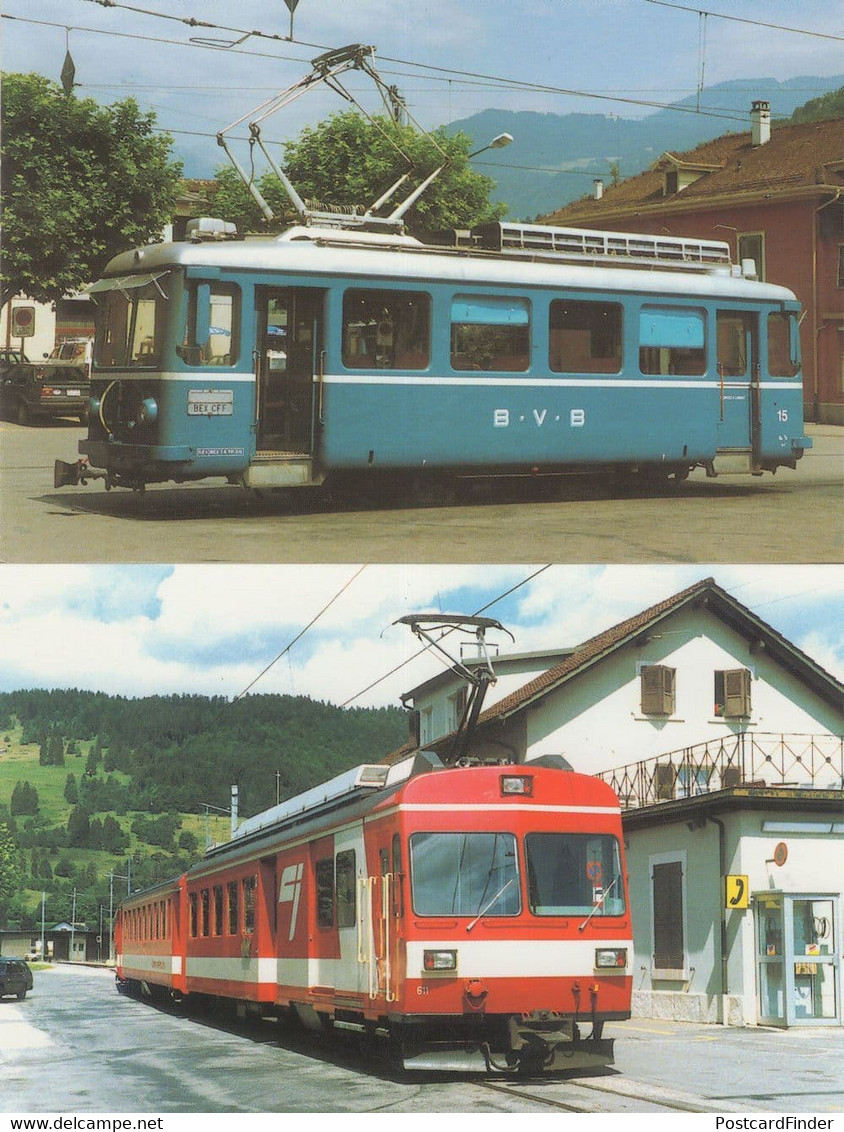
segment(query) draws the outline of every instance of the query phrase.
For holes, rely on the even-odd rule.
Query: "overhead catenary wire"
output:
[[[418,658],[431,650],[431,646],[427,645],[420,649],[377,679],[343,702],[338,706],[345,708],[411,663]],[[552,564],[546,564],[477,609],[472,616],[478,616],[499,602],[549,569]],[[443,632],[441,639],[459,630],[452,628]]]

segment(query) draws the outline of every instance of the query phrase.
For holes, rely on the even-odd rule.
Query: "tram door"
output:
[[[285,454],[309,454],[313,452],[315,421],[315,398],[322,354],[322,329],[323,291],[309,288],[272,289],[262,287],[258,292],[258,337],[256,349],[257,405],[257,452]]]
[[[758,315],[754,312],[719,310],[717,314],[717,367],[719,380],[720,408],[718,432],[718,447],[732,449],[755,449],[758,425],[759,349]]]
[[[755,903],[757,950],[758,1022],[778,1026],[828,1025],[842,1022],[840,966],[838,951],[838,897],[823,895],[794,895],[771,892],[758,895]]]

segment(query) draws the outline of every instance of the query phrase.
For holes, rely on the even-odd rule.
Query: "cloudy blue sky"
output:
[[[483,612],[500,620],[515,636],[515,647],[502,638],[502,651],[573,645],[708,575],[835,675],[844,677],[844,649],[839,628],[844,620],[844,573],[837,567],[685,567],[465,566],[178,566],[7,566],[0,568],[0,691],[28,687],[79,687],[130,696],[183,692],[234,697],[246,689],[316,616],[315,625],[253,686],[253,692],[302,694],[339,704],[397,705],[399,695],[440,670],[431,656],[414,659],[420,647],[407,628],[392,623],[409,612]]]
[[[376,46],[379,71],[402,91],[417,122],[428,128],[490,108],[568,113],[574,111],[635,117],[647,112],[636,100],[670,103],[695,92],[701,72],[707,86],[734,78],[818,76],[841,74],[844,13],[840,0],[767,0],[708,0],[703,9],[684,0],[414,0],[299,0],[294,19],[294,42],[285,41],[291,20],[284,0],[118,0],[106,9],[99,0],[4,0],[3,69],[40,72],[57,81],[68,46],[75,62],[78,92],[106,102],[130,95],[156,112],[161,125],[175,132],[179,148],[212,169],[221,162],[214,134],[307,72],[310,60],[325,49],[358,42]],[[290,108],[265,136],[270,140],[296,136],[305,121],[314,122],[343,107],[337,96],[312,96]],[[551,88],[546,90],[508,88],[502,80]],[[242,37],[240,31],[258,30],[279,38]],[[218,27],[192,27],[183,22],[192,17]],[[358,92],[367,90],[362,80],[350,83]]]

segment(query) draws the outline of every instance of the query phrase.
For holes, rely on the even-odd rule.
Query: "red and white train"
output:
[[[632,936],[619,803],[611,789],[596,778],[575,773],[557,755],[520,765],[443,766],[434,754],[422,753],[394,765],[365,765],[242,823],[230,842],[212,849],[186,875],[128,897],[119,908],[116,929],[118,987],[151,995],[204,996],[235,1002],[240,1010],[294,1016],[309,1028],[351,1030],[379,1038],[406,1069],[552,1072],[611,1063],[613,1041],[602,1037],[604,1022],[630,1017]]]

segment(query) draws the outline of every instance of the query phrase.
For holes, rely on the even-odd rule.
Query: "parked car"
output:
[[[0,958],[0,998],[14,995],[17,999],[21,1000],[25,998],[28,990],[32,989],[33,983],[32,973],[27,964],[22,959]]]
[[[47,361],[60,361],[83,366],[87,377],[90,377],[93,348],[93,341],[89,339],[69,339],[57,344],[48,356]]]
[[[38,417],[77,417],[83,425],[87,420],[90,385],[84,366],[49,359],[39,363],[21,363],[14,365],[1,376],[0,383],[0,402],[4,416],[25,425]]]
[[[20,349],[7,347],[0,347],[0,379],[5,373],[12,365],[30,361],[25,353]]]

